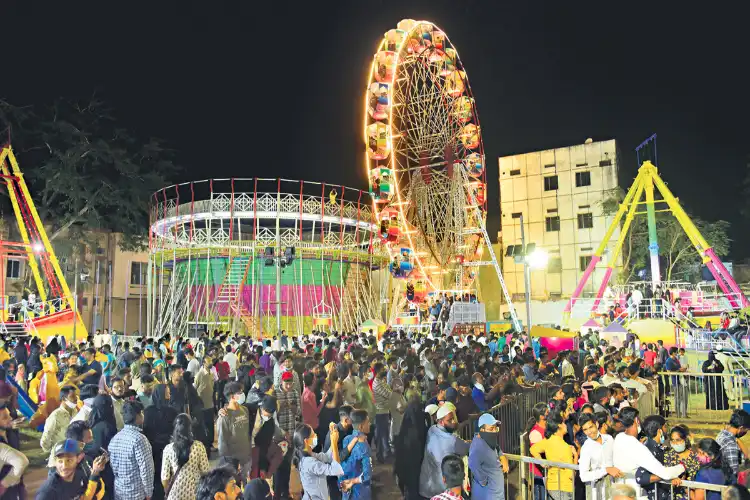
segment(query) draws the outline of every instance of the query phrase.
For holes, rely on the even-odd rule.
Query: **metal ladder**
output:
[[[468,217],[470,221],[472,216],[475,218],[475,223],[471,229],[465,231],[465,234],[481,234],[488,251],[491,260],[487,261],[477,261],[464,263],[463,266],[468,267],[472,267],[492,265],[494,268],[510,313],[513,324],[518,332],[522,332],[522,326],[517,314],[509,293],[499,264],[486,228],[485,222],[475,196],[470,187],[470,182],[465,168],[460,168],[459,180],[465,188],[470,204]],[[531,325],[527,325],[530,331]]]

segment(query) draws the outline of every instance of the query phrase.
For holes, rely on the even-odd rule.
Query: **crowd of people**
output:
[[[381,485],[373,475],[373,466],[391,469],[405,499],[514,499],[506,480],[512,464],[503,453],[503,427],[492,408],[515,402],[522,391],[550,395],[529,409],[533,417],[526,427],[530,457],[557,463],[555,467],[528,465],[536,499],[581,499],[587,483],[597,499],[611,498],[615,489],[605,476],[615,479],[618,494],[627,496],[630,486],[639,498],[689,498],[681,482],[687,480],[723,485],[736,484],[740,493],[746,481],[742,464],[747,451],[741,439],[750,427],[750,414],[738,409],[716,438],[695,439],[686,425],[668,426],[663,415],[640,415],[637,400],[665,390],[670,378],[655,375],[662,367],[679,372],[680,350],[653,346],[614,348],[592,333],[581,339],[580,350],[554,353],[518,334],[433,337],[386,330],[379,338],[366,333],[342,335],[314,332],[307,336],[257,340],[216,332],[196,338],[140,338],[125,343],[99,331],[82,343],[66,345],[65,339],[5,339],[0,377],[0,499],[26,499],[23,477],[29,461],[20,450],[19,390],[49,409],[38,444],[48,457],[48,477],[35,496],[40,499],[287,499],[368,499]],[[716,492],[693,489],[691,500],[714,500]]]

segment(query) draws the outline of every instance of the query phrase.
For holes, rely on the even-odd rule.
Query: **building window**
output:
[[[513,169],[515,170],[510,170],[509,175],[512,176],[517,176],[521,175],[521,170],[519,169]]]
[[[546,217],[545,222],[546,232],[555,232],[560,230],[560,216],[553,216],[551,217]]]
[[[82,303],[81,307],[83,308],[87,308],[88,306],[88,297],[82,297]]]
[[[578,227],[580,229],[588,229],[593,228],[593,213],[583,213],[577,215]]]
[[[6,266],[6,277],[13,279],[20,279],[21,262],[18,260],[8,259]]]
[[[99,306],[99,297],[95,296],[94,298],[93,296],[93,307],[96,308]]]
[[[103,255],[104,253],[104,248],[100,247],[97,247],[96,250],[96,254],[99,255]]]
[[[601,167],[610,166],[612,165],[612,160],[610,159],[605,159],[607,160],[602,160],[599,162],[599,166]]]
[[[517,213],[512,213],[511,216],[514,219],[520,219],[522,217],[522,213],[520,212],[515,212]]]
[[[558,176],[556,175],[552,175],[554,176],[550,176],[544,177],[544,191],[553,191],[558,190]]]
[[[583,272],[587,269],[592,260],[592,256],[590,255],[586,255],[588,256],[579,256],[580,271]]]
[[[556,166],[556,164],[552,163],[554,164],[548,164],[544,166],[545,169],[550,168],[555,168]]]
[[[582,172],[575,172],[575,179],[576,187],[582,187],[591,185],[591,178],[590,171],[586,171]]]
[[[146,263],[138,262],[132,262],[131,267],[130,284],[135,286],[139,286],[145,284],[145,279]]]
[[[562,261],[561,257],[550,257],[548,262],[547,269],[548,273],[561,273],[562,269]]]

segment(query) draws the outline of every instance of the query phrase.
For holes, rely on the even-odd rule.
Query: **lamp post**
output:
[[[530,273],[531,269],[542,269],[546,267],[548,260],[548,255],[543,249],[535,249],[531,254],[527,254],[527,247],[525,238],[524,221],[523,214],[521,214],[520,219],[521,242],[523,255],[524,276],[525,284],[525,301],[528,333],[530,336],[531,322],[531,299],[530,290],[531,286]]]

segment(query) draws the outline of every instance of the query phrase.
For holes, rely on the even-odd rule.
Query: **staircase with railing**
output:
[[[242,298],[242,289],[246,280],[252,261],[249,257],[239,256],[231,257],[223,280],[220,286],[215,299],[215,304],[219,306],[225,306],[227,316],[238,318],[246,328],[248,334],[256,333],[257,329],[256,319],[246,307]]]

